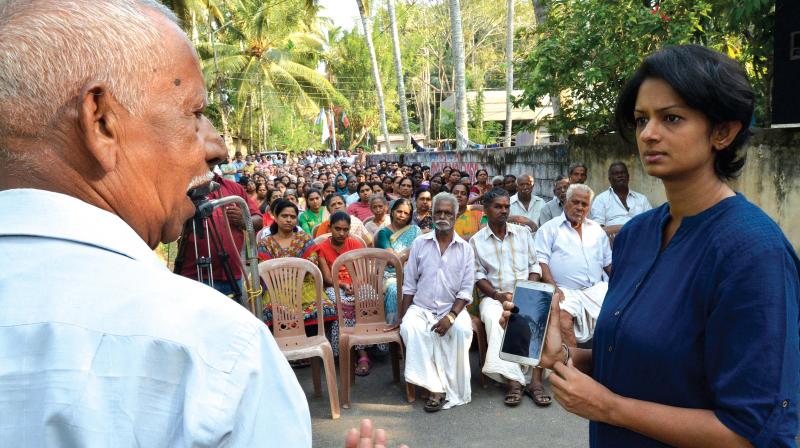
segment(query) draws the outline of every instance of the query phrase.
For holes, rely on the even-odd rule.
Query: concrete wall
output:
[[[630,188],[646,195],[653,206],[662,205],[666,200],[661,180],[646,175],[638,158],[638,153],[634,146],[623,142],[619,137],[611,135],[598,138],[577,136],[567,144],[554,144],[473,151],[393,154],[378,154],[368,156],[368,161],[373,164],[382,159],[402,161],[408,164],[415,162],[430,166],[433,174],[446,166],[456,167],[473,175],[478,168],[486,168],[491,175],[511,173],[517,175],[529,172],[536,177],[535,194],[547,198],[552,197],[552,181],[558,174],[565,174],[570,163],[583,162],[589,171],[587,183],[596,193],[608,189],[607,170],[610,163],[618,160],[627,163],[631,177]],[[796,249],[800,248],[800,162],[800,128],[785,129],[771,129],[759,131],[748,143],[748,159],[740,178],[732,183],[732,187],[760,207],[779,224]]]

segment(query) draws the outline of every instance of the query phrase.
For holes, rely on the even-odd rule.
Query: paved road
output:
[[[351,409],[342,409],[340,419],[331,421],[329,404],[323,378],[323,395],[319,398],[314,397],[310,368],[297,369],[298,378],[308,398],[312,419],[314,447],[342,447],[345,433],[352,427],[357,427],[361,418],[371,418],[376,426],[389,430],[390,447],[398,447],[402,442],[413,448],[419,448],[524,447],[572,448],[588,446],[588,422],[565,411],[556,403],[545,409],[536,408],[527,396],[518,408],[507,408],[503,403],[503,389],[496,384],[481,389],[477,375],[477,354],[473,348],[472,355],[473,376],[472,383],[473,391],[471,404],[432,414],[423,412],[423,401],[418,397],[414,403],[406,403],[403,384],[393,384],[389,359],[376,359],[369,377],[358,378],[351,392]]]

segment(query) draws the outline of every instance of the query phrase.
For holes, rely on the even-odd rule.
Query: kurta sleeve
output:
[[[537,261],[540,263],[549,264],[552,252],[552,248],[558,228],[553,226],[544,226],[536,232],[533,245]]]
[[[589,218],[601,225],[605,226],[607,222],[606,209],[605,205],[604,196],[601,194],[596,197],[592,204],[589,215]]]
[[[793,441],[797,431],[796,410],[798,395],[799,348],[798,327],[798,299],[799,295],[797,258],[789,249],[763,240],[754,242],[756,246],[750,250],[737,247],[719,258],[720,284],[710,306],[705,337],[706,376],[716,405],[714,411],[722,423],[757,447],[787,446],[786,441]]]
[[[528,270],[529,274],[534,273],[541,275],[542,271],[540,266],[536,255],[535,242],[534,234],[524,227],[525,231],[527,252],[529,254],[528,261]]]
[[[418,259],[420,255],[420,248],[424,240],[415,240],[411,247],[409,257],[403,269],[403,277],[402,294],[407,295],[414,295],[417,291],[418,269]]]
[[[477,247],[477,238],[474,237],[468,240],[473,252],[475,270],[474,268],[474,281],[476,282],[480,280],[487,279],[488,273],[486,267],[482,264],[480,259],[479,254]]]
[[[458,293],[456,294],[456,298],[466,300],[469,305],[473,300],[473,290],[475,281],[475,270],[471,268],[475,265],[474,257],[474,252],[471,246],[465,246],[464,251],[464,266],[462,279]]]

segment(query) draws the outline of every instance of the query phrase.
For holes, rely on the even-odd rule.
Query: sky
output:
[[[331,18],[333,21],[335,26],[339,26],[344,30],[351,30],[359,20],[359,13],[355,0],[321,0],[320,3],[323,7],[323,11],[319,15]]]

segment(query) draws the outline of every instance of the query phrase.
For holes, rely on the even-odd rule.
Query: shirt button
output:
[[[641,283],[642,282],[637,282],[635,285],[635,289],[638,289]]]
[[[782,403],[782,407],[787,408],[789,404],[789,400],[784,400]]]
[[[614,316],[619,316],[621,312],[618,310],[616,312],[615,310]]]
[[[613,346],[608,346],[608,352],[612,352],[613,350]]]

